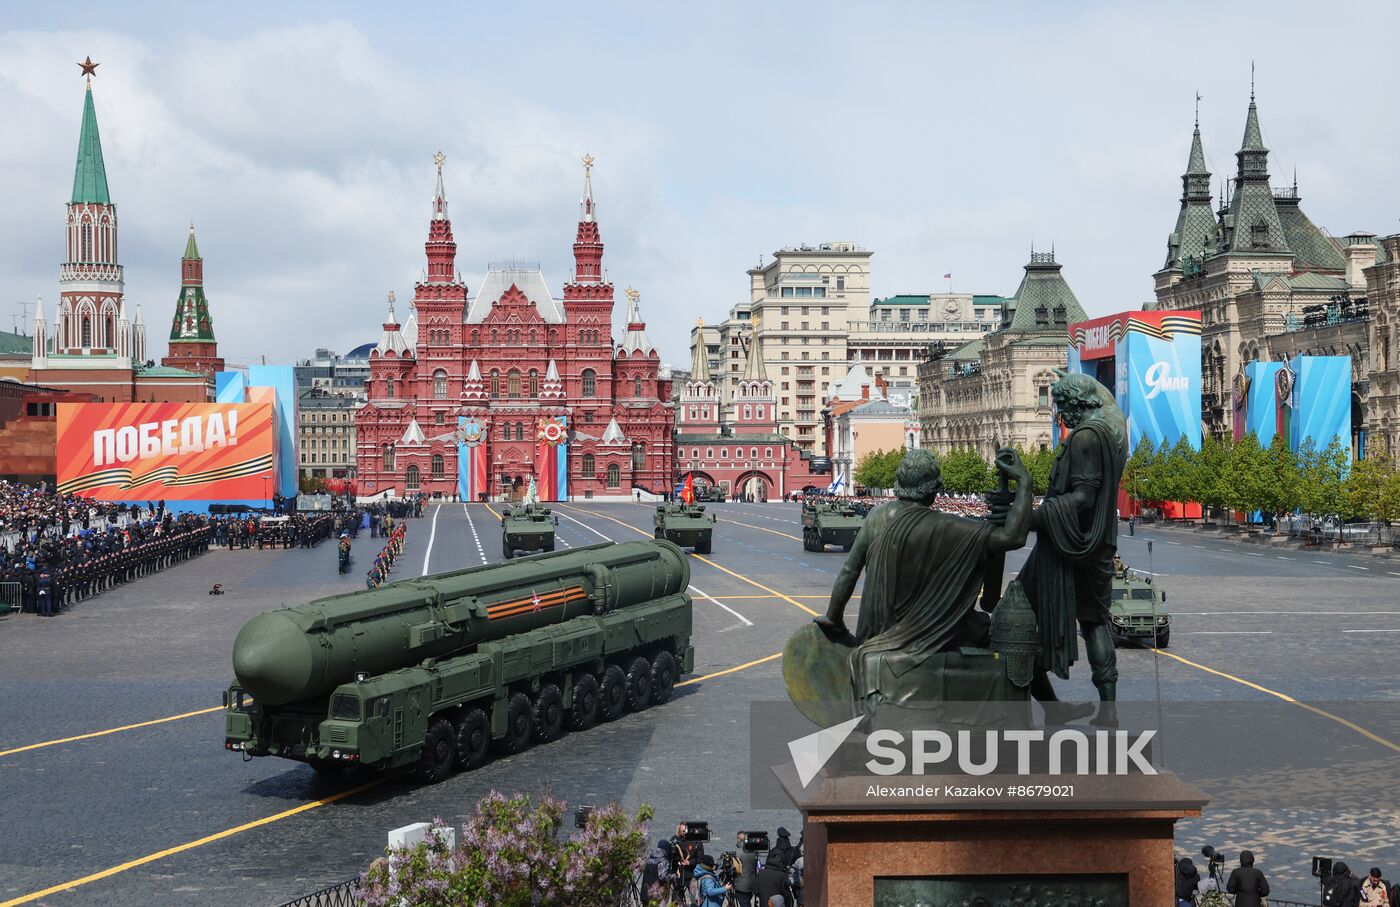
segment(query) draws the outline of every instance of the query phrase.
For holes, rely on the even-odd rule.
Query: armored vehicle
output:
[[[255,616],[238,633],[233,648],[234,681],[225,694],[225,748],[248,757],[276,756],[306,762],[321,772],[359,765],[381,770],[411,767],[422,782],[431,783],[486,762],[492,746],[508,754],[668,700],[678,674],[693,670],[688,560],[676,546],[663,540],[594,545],[503,564],[486,565],[396,582],[374,589],[328,597]]]
[[[517,551],[528,553],[553,551],[555,544],[555,528],[558,524],[558,516],[552,514],[549,508],[536,504],[527,504],[513,508],[504,507],[501,521],[503,529],[503,554],[507,560],[512,559]]]
[[[806,499],[802,507],[803,548],[807,551],[824,551],[827,544],[840,546],[843,551],[849,551],[864,522],[864,514],[860,513],[854,504],[837,501],[825,501],[818,499]]]
[[[1111,589],[1110,608],[1110,631],[1116,644],[1139,642],[1165,649],[1169,646],[1171,618],[1165,607],[1166,592],[1153,583],[1153,576],[1119,566],[1115,568]]]
[[[657,506],[654,516],[654,538],[668,540],[682,547],[691,547],[698,554],[709,554],[712,549],[712,534],[716,518],[714,514],[706,514],[704,504],[667,503]]]

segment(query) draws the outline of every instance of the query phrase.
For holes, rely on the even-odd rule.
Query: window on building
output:
[[[386,379],[386,393],[387,397],[392,398],[395,396],[395,381],[391,376]]]
[[[441,425],[445,423],[445,413],[439,412],[435,414],[435,424]]]
[[[512,368],[507,377],[507,389],[509,399],[520,399],[522,393],[521,374]]]
[[[781,290],[781,297],[787,297],[789,298],[794,296],[793,288],[789,287],[783,287]]]
[[[391,444],[384,444],[382,451],[382,469],[385,471],[392,471],[396,468],[395,461],[395,452]]]
[[[692,451],[692,459],[699,460],[699,449],[695,447]]]
[[[476,348],[480,343],[480,332],[477,330],[472,330],[470,337],[471,345]]]
[[[634,376],[633,381],[633,397],[642,397],[642,380],[640,376]]]
[[[771,460],[773,457],[773,450],[770,446],[764,449],[764,453],[765,459]]]
[[[585,478],[596,478],[596,463],[594,455],[590,453],[585,453],[581,459],[581,467],[582,473]]]
[[[1038,388],[1038,405],[1043,408],[1049,406],[1049,400],[1050,390],[1049,386],[1041,384]]]
[[[697,407],[692,404],[689,408],[689,417],[690,421],[697,421]]]
[[[433,393],[434,399],[443,400],[447,398],[447,374],[445,370],[438,369],[433,374]]]
[[[500,376],[498,370],[493,369],[490,375],[489,382],[489,394],[491,398],[500,398]]]
[[[765,418],[765,407],[761,403],[755,406],[755,419],[761,420]]]
[[[790,355],[788,351],[782,351],[779,357],[783,360],[790,360]]]
[[[714,448],[706,448],[706,460],[714,460]]]
[[[411,491],[417,490],[420,486],[420,477],[418,465],[409,465],[406,470],[405,479],[406,488]]]
[[[837,275],[836,280],[836,291],[844,291],[845,287],[845,277]]]
[[[646,457],[645,448],[645,443],[639,441],[632,444],[632,467],[635,472],[644,469]]]
[[[585,369],[582,374],[582,396],[586,398],[594,398],[597,392],[596,383],[596,374],[594,370],[590,369]]]
[[[530,398],[537,398],[539,394],[539,379],[538,372],[532,369],[529,374],[529,394]]]
[[[92,345],[92,327],[90,318],[85,314],[81,320],[81,346],[89,349]]]
[[[606,473],[606,486],[609,488],[619,488],[621,483],[620,469],[617,463],[612,463],[608,465]]]
[[[752,409],[750,405],[746,404],[743,409],[743,418],[746,420],[750,420],[752,417]]]
[[[813,296],[819,298],[825,298],[827,294],[827,287],[817,287],[813,289]]]
[[[720,448],[720,459],[723,460],[728,459],[728,448]]]
[[[434,454],[431,459],[431,474],[433,479],[442,479],[444,476],[444,457],[440,454]]]
[[[789,315],[789,306],[780,306],[780,315]]]
[[[491,342],[493,346],[499,344],[499,335],[497,330],[493,328],[490,333]]]

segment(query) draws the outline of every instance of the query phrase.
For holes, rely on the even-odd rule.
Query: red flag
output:
[[[688,474],[680,495],[683,502],[687,504],[694,504],[694,487],[693,474]]]

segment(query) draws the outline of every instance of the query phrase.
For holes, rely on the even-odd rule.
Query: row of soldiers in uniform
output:
[[[213,527],[216,545],[225,546],[230,550],[268,547],[289,549],[295,547],[310,548],[331,537],[336,530],[349,525],[350,518],[329,513],[312,513],[283,517],[267,517],[255,515],[214,518]]]
[[[388,533],[388,542],[377,556],[373,565],[366,575],[366,587],[373,589],[387,581],[396,557],[402,554],[406,535],[406,524],[400,523]]]
[[[208,551],[213,536],[207,517],[187,515],[175,520],[168,514],[158,524],[154,519],[119,531],[114,527],[104,534],[91,533],[64,540],[46,540],[17,552],[7,552],[0,570],[0,582],[17,583],[21,610],[50,617],[66,606]]]

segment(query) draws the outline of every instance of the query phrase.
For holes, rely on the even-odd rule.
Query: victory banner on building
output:
[[[273,403],[226,404],[212,403],[59,403],[57,410],[57,475],[59,492],[110,501],[145,500],[242,500],[266,498],[269,482],[275,490],[276,434]]]

